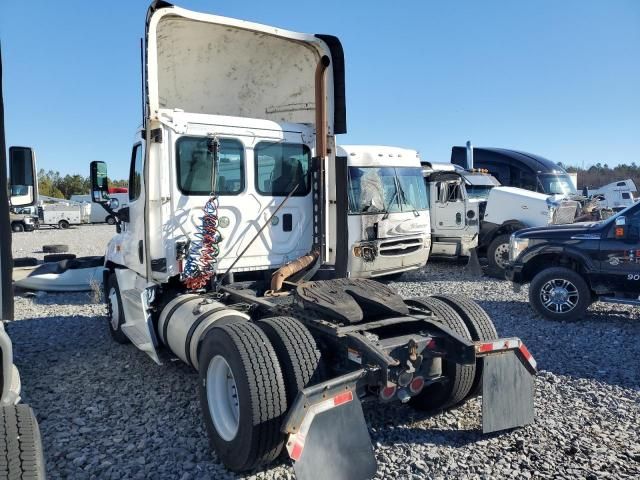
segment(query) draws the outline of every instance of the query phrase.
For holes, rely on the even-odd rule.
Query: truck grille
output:
[[[410,254],[423,248],[423,240],[419,238],[414,238],[412,239],[405,239],[381,242],[379,248],[379,255],[384,256],[394,256]]]
[[[552,223],[555,224],[568,224],[573,223],[575,218],[579,203],[575,201],[563,201],[556,209],[554,213]]]

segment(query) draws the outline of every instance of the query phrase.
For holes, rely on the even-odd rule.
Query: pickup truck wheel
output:
[[[509,260],[509,248],[510,234],[503,234],[492,240],[487,250],[487,260],[491,274],[497,278],[504,279],[504,272]]]
[[[471,336],[474,341],[490,341],[498,338],[498,334],[492,320],[484,309],[473,300],[463,295],[439,295],[433,297],[445,302],[457,312],[463,320],[468,329]],[[483,358],[476,359],[476,371],[473,385],[467,398],[471,398],[480,394],[482,386],[482,378],[484,362]]]
[[[68,221],[64,220],[60,220],[58,223],[59,228],[62,229],[68,229],[69,227],[70,226]]]
[[[69,246],[64,244],[53,244],[49,245],[43,245],[42,249],[44,253],[64,253],[69,251]]]
[[[444,409],[461,404],[473,387],[476,370],[476,365],[462,365],[442,359],[442,375],[446,377],[447,382],[437,382],[427,386],[417,395],[411,398],[409,404],[418,410],[431,411]],[[462,318],[451,306],[439,299],[431,297],[419,297],[404,300],[408,306],[431,312],[437,316],[436,321],[453,331],[463,338],[472,340],[470,332]]]
[[[281,366],[287,395],[287,404],[291,406],[299,391],[308,386],[319,382],[321,378],[320,369],[321,355],[314,338],[306,327],[294,318],[290,317],[274,317],[261,320],[257,323],[267,336],[272,344]]]
[[[106,299],[108,315],[108,321],[109,329],[113,339],[118,343],[122,344],[126,344],[130,343],[129,338],[123,333],[121,328],[125,321],[125,317],[120,293],[116,275],[112,273],[107,279]]]
[[[581,275],[570,269],[562,267],[554,267],[540,271],[533,279],[529,287],[529,300],[535,311],[540,315],[550,320],[573,321],[583,317],[592,301],[592,297],[589,287]]]
[[[18,222],[14,222],[11,224],[12,230],[12,231],[17,233],[20,232],[24,232],[25,230],[24,226],[22,223]]]
[[[281,452],[285,436],[279,431],[287,408],[285,386],[280,365],[274,349],[265,333],[254,323],[247,321],[212,328],[204,338],[199,357],[199,378],[198,387],[200,402],[209,439],[219,458],[228,469],[238,472],[249,470],[275,460]]]
[[[0,409],[0,478],[7,479],[21,479],[44,480],[46,476],[44,459],[40,433],[37,421],[31,408],[25,404],[5,406]]]

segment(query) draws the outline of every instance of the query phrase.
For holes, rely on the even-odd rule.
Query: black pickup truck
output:
[[[601,222],[562,225],[524,229],[511,235],[509,251],[509,263],[506,269],[506,278],[516,286],[530,282],[529,297],[531,306],[543,317],[556,320],[576,320],[582,318],[593,301],[600,301],[640,305],[640,202]]]

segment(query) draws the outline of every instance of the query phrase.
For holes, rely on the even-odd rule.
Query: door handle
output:
[[[462,216],[460,212],[456,213],[456,222],[457,224],[461,224],[462,220]]]
[[[140,240],[138,243],[138,253],[139,261],[142,265],[143,261],[143,240]]]

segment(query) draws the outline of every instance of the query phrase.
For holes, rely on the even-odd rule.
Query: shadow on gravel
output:
[[[526,302],[507,301],[503,302],[478,300],[479,304],[486,310],[493,319],[500,336],[518,336],[523,340],[537,361],[539,369],[545,370],[558,374],[581,378],[594,379],[608,384],[640,389],[640,343],[636,341],[640,336],[640,319],[629,310],[611,308],[607,313],[592,308],[585,319],[574,322],[557,322],[544,319],[535,316],[530,306]]]

